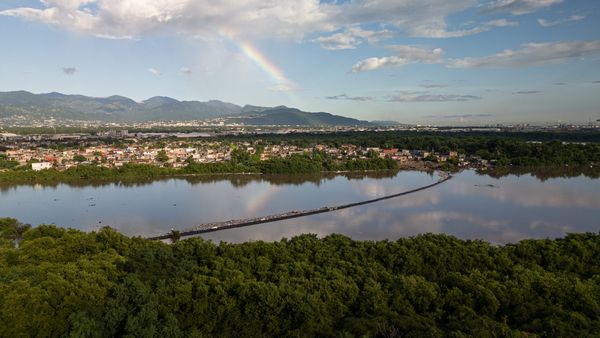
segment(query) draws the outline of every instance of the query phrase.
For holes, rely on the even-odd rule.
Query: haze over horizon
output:
[[[140,101],[156,96],[167,96],[182,100],[220,100],[241,105],[289,106],[308,111],[323,111],[364,120],[393,120],[406,123],[435,124],[479,124],[509,122],[583,122],[600,119],[600,31],[598,2],[559,0],[460,0],[449,2],[441,0],[406,0],[318,1],[314,0],[248,1],[241,6],[235,1],[218,2],[185,0],[162,1],[156,0],[8,0],[0,3],[0,37],[5,47],[0,56],[0,91],[26,90],[36,93],[57,92],[101,97],[121,95]]]

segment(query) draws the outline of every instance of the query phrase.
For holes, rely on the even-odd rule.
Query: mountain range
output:
[[[369,122],[322,112],[313,113],[283,106],[273,107],[264,107],[248,105],[242,106],[217,100],[203,101],[180,101],[170,97],[156,96],[141,102],[137,102],[127,97],[115,95],[103,98],[92,97],[81,95],[67,95],[55,92],[44,94],[36,94],[25,91],[14,91],[12,92],[0,92],[0,118],[8,118],[18,116],[42,119],[47,118],[112,122],[137,122],[163,120],[176,121],[203,120],[215,118],[224,118],[227,123],[243,123],[247,125],[292,125],[315,126],[371,126]]]

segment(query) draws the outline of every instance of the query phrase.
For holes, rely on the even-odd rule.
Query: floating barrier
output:
[[[287,212],[260,217],[234,220],[201,224],[190,228],[179,231],[178,236],[183,237],[212,232],[228,229],[242,227],[284,220],[340,210],[394,198],[414,193],[435,187],[453,178],[448,172],[439,172],[440,179],[436,182],[422,187],[399,193],[368,200],[334,206],[326,206],[314,209],[300,211],[294,210]],[[172,238],[174,234],[172,232],[165,234],[146,238],[152,240],[163,240]]]

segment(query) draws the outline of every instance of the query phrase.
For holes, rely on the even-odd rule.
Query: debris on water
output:
[[[90,207],[92,207],[96,206],[96,204],[89,204]]]
[[[483,185],[479,184],[475,184],[476,187],[483,187],[494,188],[498,188],[498,186],[493,184],[485,184]]]

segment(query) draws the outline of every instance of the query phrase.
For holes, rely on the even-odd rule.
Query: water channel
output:
[[[31,225],[51,224],[91,231],[108,225],[127,235],[151,236],[204,223],[262,216],[294,210],[303,210],[364,200],[393,194],[431,184],[439,179],[438,175],[414,171],[402,171],[387,173],[307,176],[264,176],[246,175],[164,179],[152,181],[68,184],[0,186],[0,217],[13,217]],[[583,176],[540,179],[530,174],[510,174],[497,178],[465,170],[446,183],[427,190],[372,204],[306,217],[203,234],[204,238],[215,241],[240,242],[252,240],[274,241],[306,233],[321,235],[340,233],[359,240],[395,239],[425,233],[445,233],[465,239],[481,239],[498,244],[515,242],[527,238],[555,238],[570,232],[600,232],[600,180]]]

